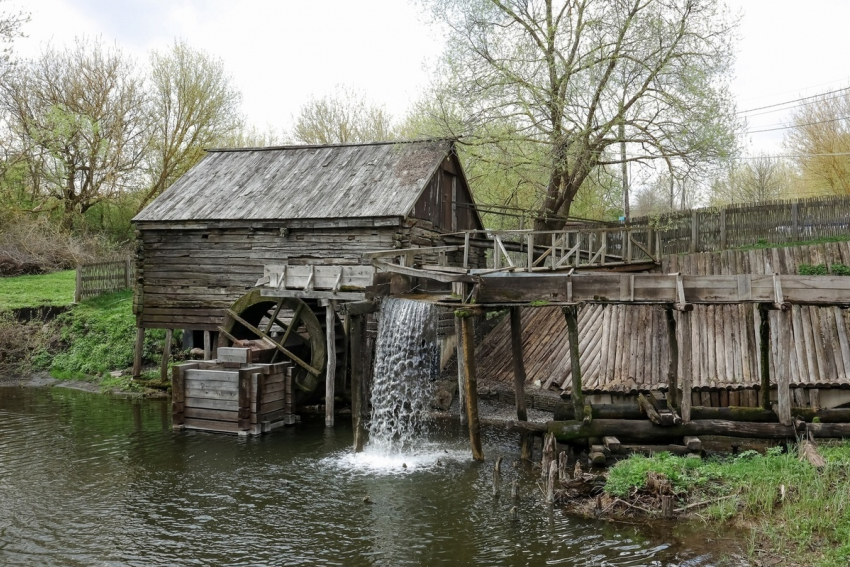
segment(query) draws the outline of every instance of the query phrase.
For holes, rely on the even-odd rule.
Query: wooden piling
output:
[[[558,458],[558,473],[559,481],[564,482],[568,480],[568,474],[566,469],[567,461],[568,456],[566,451],[560,451]]]
[[[682,394],[679,407],[681,416],[684,423],[688,423],[691,419],[692,393],[692,376],[693,368],[692,364],[691,323],[692,312],[686,311],[682,311],[680,314],[678,330],[681,334],[681,363],[682,373],[681,378]]]
[[[502,458],[500,455],[496,460],[494,465],[493,476],[493,495],[498,497],[500,490],[500,469]]]
[[[132,374],[133,379],[137,379],[141,377],[142,359],[144,343],[145,328],[139,326],[137,329],[134,351],[134,358]]]
[[[464,360],[462,334],[463,334],[460,318],[455,318],[455,333],[457,338],[456,357],[457,362],[458,392],[458,406],[459,418],[461,425],[467,425],[467,418],[465,380]],[[463,286],[461,283],[461,293],[463,293]]]
[[[181,429],[184,424],[185,396],[185,387],[184,368],[178,365],[172,368],[172,427],[175,429]]]
[[[203,346],[204,354],[204,360],[211,360],[211,335],[210,331],[206,330],[203,333],[204,348]]]
[[[484,456],[481,441],[478,407],[477,380],[475,373],[474,336],[473,318],[466,314],[459,317],[461,322],[461,336],[465,382],[467,418],[470,436],[470,442],[473,459],[477,461],[484,461]]]
[[[351,410],[352,416],[352,425],[354,438],[353,443],[355,452],[361,452],[365,443],[365,431],[363,415],[365,408],[364,402],[363,355],[364,328],[362,315],[350,315],[350,334],[349,345],[350,349],[351,389],[352,406]]]
[[[679,355],[677,335],[677,325],[672,307],[668,307],[664,309],[666,317],[670,357],[669,355],[668,376],[668,401],[672,407],[680,409],[678,391],[679,386],[678,373]]]
[[[526,375],[524,365],[522,345],[522,335],[521,312],[519,307],[510,307],[510,314],[511,336],[514,377],[514,389],[517,417],[518,421],[527,421],[527,413],[524,390]]]
[[[767,410],[771,410],[770,391],[770,364],[769,355],[771,347],[770,342],[769,304],[760,303],[758,308],[760,317],[759,333],[760,341],[760,395],[761,407]]]
[[[572,375],[572,398],[576,420],[583,420],[584,399],[582,389],[582,384],[581,367],[579,357],[579,341],[577,325],[577,307],[573,305],[562,307],[567,324],[571,363]]]
[[[549,465],[548,475],[547,482],[547,503],[553,504],[555,499],[554,496],[555,481],[558,476],[558,465],[557,461],[553,459]]]
[[[326,375],[325,416],[325,423],[326,427],[334,427],[334,406],[336,366],[335,327],[335,313],[333,301],[330,301],[326,307],[326,346],[327,352]]]
[[[168,365],[171,355],[171,349],[173,334],[173,329],[167,329],[163,349],[161,364],[160,382],[164,383],[169,379],[168,371]]]
[[[792,424],[790,385],[790,367],[791,361],[790,356],[792,349],[793,339],[791,335],[790,310],[786,312],[782,311],[778,312],[777,328],[778,340],[782,342],[777,350],[778,355],[774,365],[777,376],[778,408],[778,414],[779,422],[786,426]]]
[[[514,503],[518,502],[519,494],[519,486],[518,482],[515,478],[512,482],[511,487],[511,498]]]

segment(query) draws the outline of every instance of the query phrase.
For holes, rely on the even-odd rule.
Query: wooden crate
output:
[[[172,377],[172,411],[173,427],[250,435],[258,435],[284,425],[290,425],[298,420],[292,413],[291,378],[292,364],[288,362],[272,364],[244,364],[237,368],[229,368],[219,361],[184,363],[174,367]]]

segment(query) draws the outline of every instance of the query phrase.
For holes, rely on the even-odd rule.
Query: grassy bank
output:
[[[132,291],[126,291],[105,295],[82,302],[50,321],[19,321],[14,318],[12,310],[24,307],[51,305],[66,306],[72,302],[75,279],[74,270],[41,275],[0,278],[0,373],[19,375],[46,369],[54,378],[93,381],[100,382],[105,389],[143,389],[139,384],[131,381],[127,371],[121,376],[113,376],[111,372],[129,369],[132,365],[135,334],[135,318],[132,312]],[[146,333],[143,355],[144,363],[157,364],[161,356],[165,332],[152,330]],[[175,333],[175,343],[179,345],[179,333]],[[172,350],[179,357],[179,349]]]
[[[75,270],[66,270],[42,275],[28,275],[12,277],[0,277],[0,311],[29,307],[52,306],[65,306],[73,303],[75,287]]]
[[[704,459],[673,456],[665,452],[652,457],[634,456],[619,463],[610,470],[605,489],[607,505],[623,514],[641,515],[656,508],[659,494],[674,494],[678,511],[716,525],[730,525],[749,533],[751,553],[768,565],[846,567],[850,562],[850,441],[822,445],[819,449],[828,464],[818,469],[806,461],[801,461],[795,451],[783,452],[782,448],[769,449],[764,456],[751,450],[735,456]]]

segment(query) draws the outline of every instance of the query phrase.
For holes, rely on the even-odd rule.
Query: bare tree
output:
[[[58,49],[48,45],[36,59],[18,62],[0,86],[0,104],[8,119],[19,152],[25,156],[31,170],[33,184],[58,201],[68,219],[75,213],[83,213],[97,203],[135,185],[148,134],[143,85],[131,61],[116,47],[108,47],[98,40],[78,39],[73,47]]]
[[[222,61],[177,40],[166,52],[152,52],[150,64],[150,115],[152,128],[150,149],[145,161],[151,184],[141,200],[140,210],[197,162],[203,155],[204,148],[223,144],[243,130],[244,122],[240,112],[241,95],[225,71]]]
[[[759,155],[750,160],[745,160],[734,165],[728,172],[725,178],[715,182],[712,187],[711,203],[715,205],[722,205],[738,203],[755,203],[774,200],[790,194],[794,176],[793,168],[781,158]]]
[[[788,132],[785,139],[785,146],[797,155],[795,160],[802,174],[802,185],[808,195],[831,194],[850,194],[850,91],[845,90],[840,94],[825,94],[800,106],[792,118],[792,127]]]
[[[29,21],[29,14],[22,11],[16,12],[12,12],[0,11],[0,78],[2,78],[9,62],[11,51],[11,44],[14,39],[22,36],[21,30],[21,26],[25,23]],[[7,0],[0,0],[1,5]]]
[[[384,108],[369,101],[364,95],[343,87],[338,87],[335,93],[311,101],[302,106],[295,120],[292,137],[304,144],[324,144],[381,141],[394,139],[392,117]]]
[[[501,164],[506,170],[519,166],[536,173],[532,182],[539,197],[537,228],[557,227],[562,221],[550,222],[551,217],[566,218],[579,191],[597,168],[631,162],[640,164],[664,159],[673,169],[679,161],[689,168],[727,154],[734,145],[735,116],[726,85],[733,58],[732,43],[736,21],[728,16],[721,0],[421,0],[449,30],[449,42],[440,68],[444,71],[439,90],[465,113],[465,125],[463,142],[471,146],[524,144],[532,149]]]

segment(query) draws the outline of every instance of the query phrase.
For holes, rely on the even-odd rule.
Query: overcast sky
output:
[[[60,45],[72,42],[75,35],[97,35],[117,43],[144,63],[150,49],[165,47],[178,37],[221,58],[244,97],[244,111],[253,125],[278,129],[288,127],[298,108],[312,96],[322,96],[340,84],[365,92],[373,101],[384,104],[391,113],[401,117],[428,81],[425,64],[438,58],[442,45],[439,30],[429,26],[414,2],[402,0],[12,0],[3,6],[17,6],[32,13],[32,20],[24,27],[28,37],[15,43],[18,56],[34,55],[48,40]],[[843,0],[729,0],[730,8],[743,14],[733,90],[740,112],[850,85],[847,55],[850,51],[850,36],[846,29],[850,16],[850,2]],[[747,113],[751,131],[781,127],[788,122],[788,111],[763,113]],[[753,150],[781,154],[782,130],[751,134],[748,139]]]

